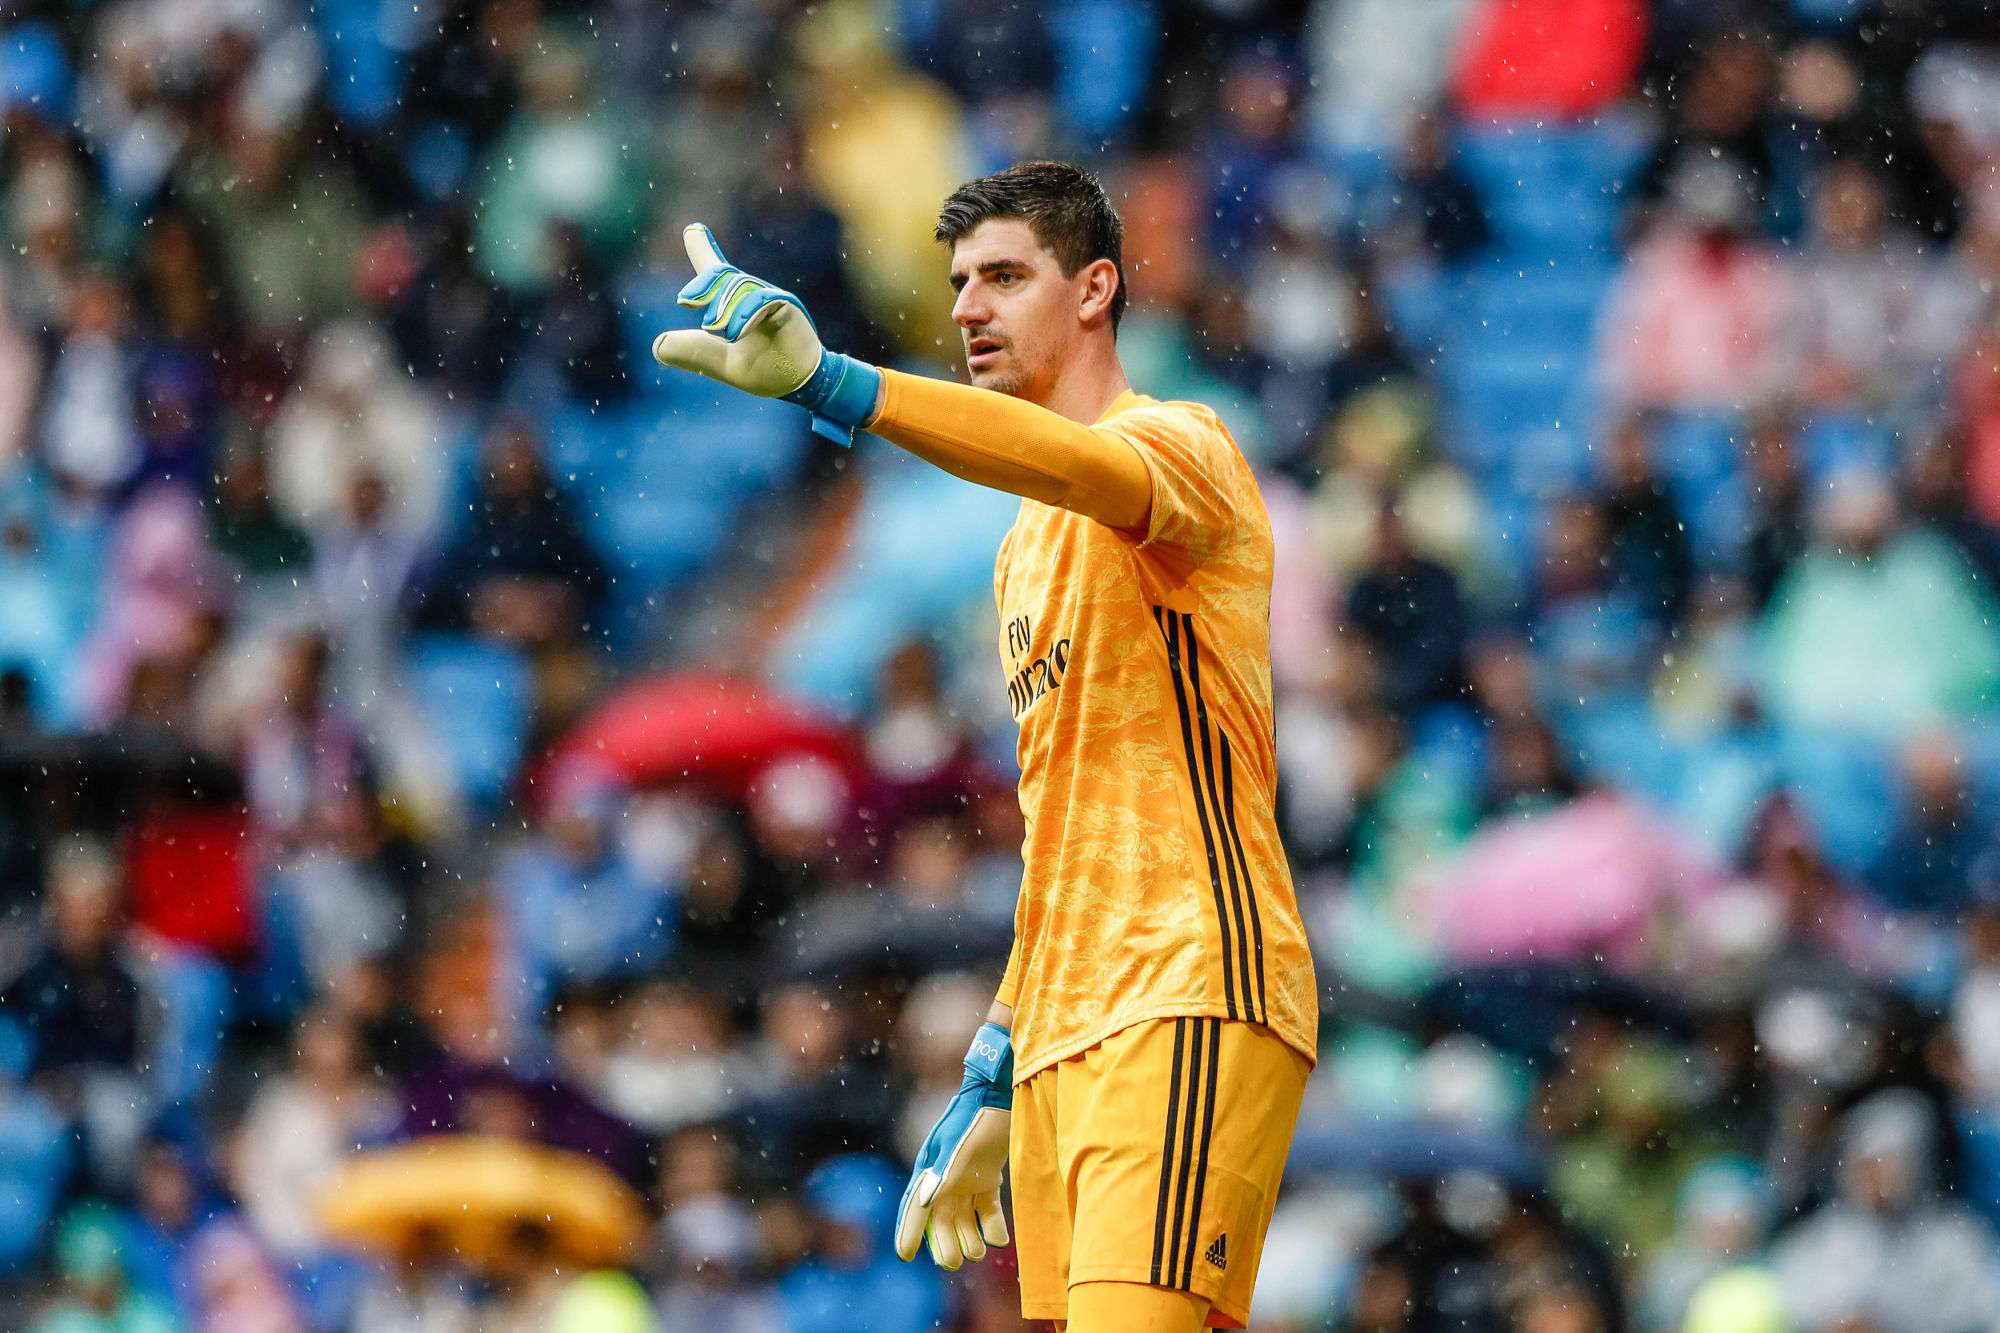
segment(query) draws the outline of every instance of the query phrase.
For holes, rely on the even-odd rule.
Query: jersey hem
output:
[[[1045,1051],[1038,1051],[1033,1061],[1022,1063],[1017,1039],[1014,1086],[1020,1086],[1041,1070],[1081,1053],[1138,1023],[1173,1017],[1209,1017],[1261,1027],[1272,1033],[1306,1060],[1310,1071],[1317,1066],[1316,1031],[1312,1041],[1275,1024],[1262,1024],[1237,1016],[1232,1017],[1223,1005],[1192,1005],[1177,1001],[1118,1015]]]

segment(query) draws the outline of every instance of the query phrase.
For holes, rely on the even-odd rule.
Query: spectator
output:
[[[1528,812],[1559,805],[1577,796],[1581,789],[1562,753],[1562,743],[1553,730],[1537,716],[1505,717],[1495,724],[1489,745],[1486,773],[1480,796],[1481,811],[1488,816]]]
[[[611,290],[580,229],[574,222],[559,220],[549,224],[551,282],[532,313],[520,353],[524,363],[519,375],[546,379],[567,400],[600,406],[622,402],[628,392],[624,334]]]
[[[1835,1193],[1827,1203],[1778,1237],[1771,1259],[1796,1327],[1811,1333],[1862,1320],[1888,1333],[1982,1329],[1993,1319],[2000,1300],[1990,1262],[1996,1241],[1989,1227],[1965,1207],[1938,1194],[1934,1108],[1914,1089],[1898,1088],[1875,1093],[1841,1120]]]
[[[1985,842],[1960,756],[1951,744],[1933,736],[1912,742],[1904,756],[1905,796],[1875,879],[1884,901],[1891,910],[1945,919],[1955,915],[1965,900],[1969,871]]]
[[[585,537],[581,517],[550,477],[541,456],[539,443],[526,421],[503,420],[490,431],[484,445],[484,473],[471,520],[447,544],[419,590],[419,622],[441,628],[472,627],[494,637],[537,646],[572,639],[588,624],[604,593],[605,569]]]
[[[1409,193],[1402,215],[1416,222],[1424,246],[1440,260],[1448,263],[1469,258],[1486,248],[1491,239],[1489,223],[1478,195],[1453,164],[1446,135],[1446,117],[1435,111],[1415,118],[1404,158],[1402,181]]]
[[[1658,630],[1667,630],[1679,624],[1685,613],[1694,581],[1694,564],[1685,522],[1655,464],[1651,439],[1645,423],[1629,420],[1614,431],[1610,443],[1610,473],[1602,503],[1617,584],[1634,598],[1642,616]]]
[[[182,179],[190,206],[220,240],[219,253],[251,338],[266,346],[298,341],[309,330],[352,309],[355,302],[353,274],[361,239],[359,221],[365,214],[348,173],[332,155],[284,126],[238,122],[193,151]]]
[[[1904,503],[1912,519],[1950,541],[1977,572],[1988,589],[2000,588],[2000,531],[1970,509],[1960,433],[1947,427],[1926,440],[1918,440],[1906,452],[1903,479]]]
[[[795,981],[766,990],[758,1029],[764,1094],[743,1104],[737,1113],[766,1167],[790,1178],[813,1159],[880,1141],[895,1119],[897,1097],[879,1067],[869,1067],[856,1058],[852,1005],[834,991]]]
[[[1988,595],[1952,548],[1928,534],[1897,530],[1897,499],[1886,478],[1867,471],[1837,475],[1815,503],[1813,546],[1778,587],[1764,623],[1763,696],[1780,718],[1894,734],[1970,715],[1982,708],[2000,659]]]
[[[441,427],[436,400],[391,367],[388,343],[367,326],[344,322],[328,326],[308,351],[298,387],[280,405],[272,422],[269,458],[273,494],[282,512],[312,535],[337,518],[347,501],[354,473],[366,471],[385,479],[393,503],[395,527],[407,532],[428,533],[442,505]]]
[[[1604,387],[1613,407],[1624,410],[1728,411],[1756,408],[1768,403],[1779,384],[1782,324],[1788,299],[1784,273],[1772,249],[1754,233],[1754,203],[1742,175],[1719,159],[1691,156],[1670,177],[1661,221],[1633,249],[1601,324],[1600,355]]]
[[[1793,424],[1782,415],[1770,414],[1755,420],[1746,434],[1747,478],[1750,490],[1743,556],[1746,580],[1755,606],[1762,611],[1789,568],[1808,549],[1809,533],[1804,470]]]
[[[324,1006],[307,1012],[295,1029],[292,1067],[285,1074],[266,1082],[253,1099],[235,1141],[233,1173],[246,1220],[259,1239],[279,1255],[296,1260],[316,1258],[327,1246],[317,1215],[318,1195],[348,1155],[386,1136],[397,1123],[391,1091],[362,1066],[359,1036],[346,1016]]]
[[[449,397],[493,398],[501,387],[520,334],[521,314],[517,302],[494,285],[474,259],[473,223],[461,207],[449,207],[439,212],[428,231],[409,243],[415,252],[408,279],[388,294],[390,326],[402,359],[422,378],[435,378]]]
[[[756,1215],[737,1197],[733,1151],[714,1128],[695,1126],[669,1136],[662,1145],[659,1189],[664,1208],[658,1232],[659,1263],[662,1267],[658,1301],[662,1325],[665,1329],[700,1328],[722,1333],[781,1333],[786,1327],[777,1299],[759,1273],[763,1256]]]
[[[552,807],[541,823],[539,836],[514,848],[496,871],[496,884],[508,927],[509,953],[503,974],[519,989],[522,1018],[538,1023],[558,986],[637,976],[663,964],[671,947],[676,885],[640,863],[619,836],[626,795],[604,774],[580,770],[553,775]]]
[[[69,299],[62,349],[51,370],[43,408],[42,452],[52,473],[71,486],[93,495],[114,491],[135,477],[144,459],[136,422],[132,353],[123,343],[127,320],[124,294],[113,280],[99,275],[78,284]]]
[[[725,1120],[737,1106],[756,1097],[762,1086],[762,1075],[741,1047],[726,1008],[701,990],[656,981],[641,988],[615,1011],[619,1034],[611,1046],[602,1073],[602,1099],[607,1107],[649,1132],[670,1134],[686,1126]]]
[[[323,525],[314,538],[311,560],[313,584],[338,650],[338,678],[352,698],[394,698],[404,597],[411,585],[420,552],[412,534],[397,529],[390,520],[393,503],[385,478],[370,469],[359,469],[352,475],[341,518]]]
[[[1680,1193],[1675,1234],[1644,1268],[1633,1312],[1636,1325],[1645,1333],[1679,1333],[1698,1290],[1714,1276],[1753,1257],[1761,1244],[1769,1210],[1768,1191],[1752,1166],[1739,1160],[1718,1159],[1702,1165],[1688,1177]]]
[[[1825,167],[1812,189],[1809,228],[1812,242],[1795,259],[1795,309],[1788,319],[1795,345],[1788,354],[1797,364],[1788,374],[1800,399],[1818,409],[1868,412],[1879,409],[1902,395],[1924,341],[1915,324],[1927,273],[1915,242],[1892,228],[1885,186],[1870,168],[1857,161],[1840,161]]]
[[[555,278],[562,259],[557,247],[558,223],[573,223],[592,256],[607,260],[619,257],[638,238],[643,193],[609,119],[593,108],[589,47],[564,33],[544,28],[531,48],[522,48],[517,70],[523,101],[487,154],[483,198],[475,214],[478,255],[501,289],[521,296],[544,291]]]
[[[232,562],[243,574],[253,578],[286,573],[296,578],[309,564],[309,547],[304,535],[273,508],[263,455],[253,448],[238,448],[222,460],[211,517],[211,540],[217,552]]]
[[[1407,715],[1456,699],[1465,687],[1463,664],[1467,632],[1467,615],[1454,577],[1446,569],[1415,554],[1401,516],[1392,504],[1383,503],[1377,527],[1377,550],[1373,563],[1358,577],[1349,593],[1346,619],[1380,658],[1379,672],[1388,689],[1387,703]]]
[[[1619,582],[1613,562],[1604,506],[1584,498],[1559,501],[1547,526],[1539,569],[1529,595],[1545,672],[1542,688],[1568,708],[1568,701],[1629,697],[1640,688],[1652,665],[1655,632],[1635,591]]]
[[[151,1101],[140,1071],[148,1056],[141,1046],[143,1003],[139,983],[124,957],[123,893],[116,864],[103,845],[77,838],[58,849],[49,859],[44,897],[47,939],[29,963],[0,994],[0,1012],[26,1039],[30,1077],[67,1119],[82,1126],[88,1166],[98,1179],[113,1185],[129,1180]]]
[[[1541,1110],[1545,1129],[1562,1136],[1563,1148],[1551,1183],[1566,1212],[1608,1238],[1619,1256],[1641,1264],[1660,1251],[1673,1234],[1675,1202],[1688,1177],[1704,1156],[1703,1127],[1687,1119],[1662,1050],[1650,1043],[1625,1039],[1602,1030],[1580,1033],[1568,1069],[1551,1083]]]
[[[933,1326],[943,1312],[943,1294],[932,1268],[901,1263],[893,1254],[894,1201],[900,1197],[900,1177],[878,1158],[848,1153],[820,1164],[806,1179],[803,1191],[816,1228],[814,1252],[780,1276],[776,1293],[791,1333],[918,1333]]]
[[[81,1205],[65,1217],[55,1243],[55,1265],[62,1286],[29,1333],[177,1333],[183,1326],[169,1306],[146,1293],[132,1290],[121,1260],[119,1236],[107,1210],[101,1206]]]

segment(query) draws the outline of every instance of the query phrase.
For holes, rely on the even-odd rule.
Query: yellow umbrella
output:
[[[319,1215],[330,1236],[338,1242],[408,1258],[442,1249],[488,1269],[506,1268],[539,1257],[593,1266],[618,1262],[645,1231],[646,1218],[638,1194],[611,1170],[588,1156],[502,1136],[454,1134],[431,1136],[356,1156],[324,1189],[318,1199]]]

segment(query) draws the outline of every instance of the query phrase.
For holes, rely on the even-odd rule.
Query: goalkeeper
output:
[[[1214,413],[1198,404],[1154,401],[1130,389],[1115,344],[1125,302],[1119,217],[1092,176],[1062,163],[1027,163],[962,186],[944,203],[935,233],[946,246],[972,388],[873,367],[823,347],[797,299],[727,265],[704,227],[689,227],[686,244],[697,274],[680,299],[703,314],[700,328],[659,335],[657,360],[809,409],[815,430],[844,442],[864,428],[965,479],[1024,497],[997,561],[998,646],[1019,734],[1025,870],[1011,957],[988,1021],[972,1040],[963,1087],[926,1142],[901,1205],[896,1246],[906,1260],[925,1242],[946,1269],[1009,1241],[998,1188],[1011,1165],[1024,1315],[1083,1333],[1184,1333],[1245,1324],[1261,1248],[1315,1049],[1318,992],[1277,829],[1268,616],[1273,564],[1272,532],[1251,470]]]

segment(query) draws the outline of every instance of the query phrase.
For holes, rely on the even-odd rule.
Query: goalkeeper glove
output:
[[[653,341],[654,358],[663,365],[694,371],[753,394],[799,403],[812,414],[812,430],[838,443],[851,446],[854,431],[873,413],[883,375],[877,367],[824,348],[798,296],[765,283],[726,262],[707,226],[696,223],[684,228],[684,246],[697,275],[679,292],[678,304],[701,312],[700,329],[663,332]]]
[[[984,1258],[988,1245],[1005,1246],[1010,1238],[999,1196],[1002,1173],[1008,1158],[1012,1092],[1013,1055],[1009,1030],[989,1021],[979,1029],[966,1056],[964,1081],[922,1147],[900,1206],[896,1234],[897,1253],[906,1261],[913,1259],[926,1235],[934,1261],[943,1269],[956,1270],[964,1261]]]

